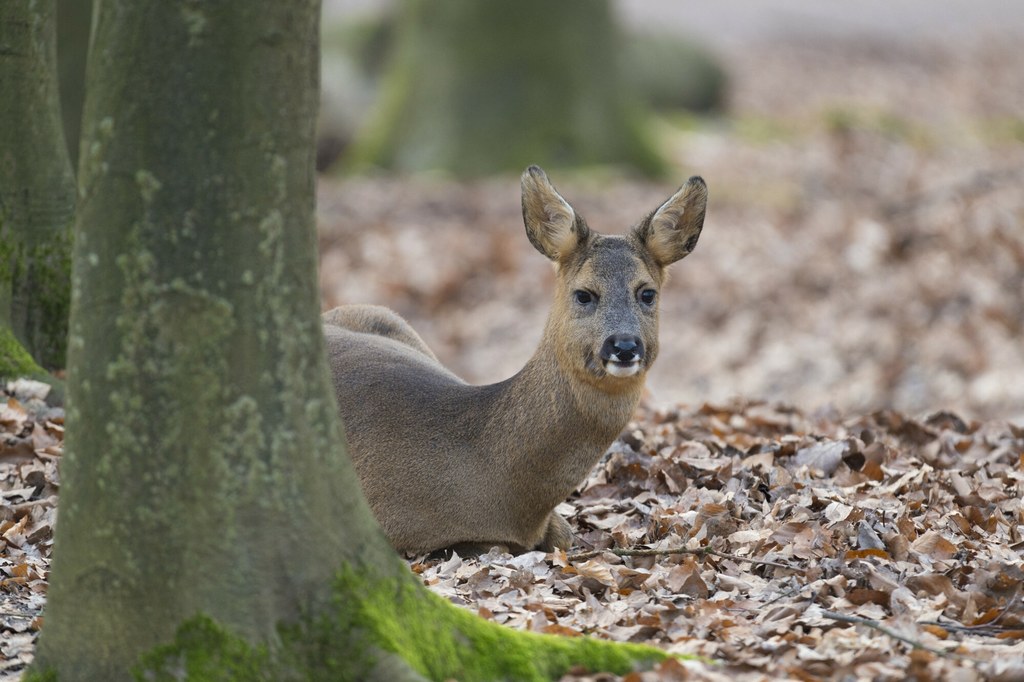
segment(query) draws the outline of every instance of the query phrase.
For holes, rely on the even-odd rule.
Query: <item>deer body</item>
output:
[[[641,397],[645,375],[657,353],[657,291],[664,279],[664,267],[692,251],[703,222],[706,187],[695,177],[625,237],[603,236],[591,231],[536,166],[523,174],[523,209],[529,240],[558,267],[555,301],[538,349],[520,372],[503,382],[482,386],[468,385],[444,367],[406,321],[380,306],[344,306],[325,313],[323,319],[329,361],[351,456],[369,504],[392,544],[399,550],[424,551],[459,545],[483,549],[495,543],[517,551],[571,547],[571,528],[552,510],[576,488],[630,419]]]

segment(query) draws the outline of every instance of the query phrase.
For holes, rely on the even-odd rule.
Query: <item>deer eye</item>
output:
[[[656,298],[657,292],[653,289],[647,288],[640,291],[638,297],[641,303],[648,306],[653,305]]]
[[[592,293],[585,290],[576,290],[573,294],[574,300],[581,305],[587,305],[593,302],[596,297]]]

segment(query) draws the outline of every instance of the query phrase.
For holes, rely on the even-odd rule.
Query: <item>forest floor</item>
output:
[[[677,265],[662,299],[661,351],[644,408],[571,499],[561,506],[578,533],[577,553],[408,559],[431,588],[494,621],[529,630],[647,642],[707,658],[632,676],[627,680],[902,679],[937,680],[1022,679],[1024,655],[1024,342],[1024,52],[995,40],[963,47],[804,40],[730,54],[733,93],[728,115],[714,120],[672,119],[659,124],[681,179],[701,173],[712,191],[706,227],[695,253]],[[540,338],[553,278],[549,263],[529,246],[520,221],[517,177],[469,183],[393,178],[323,180],[319,189],[324,307],[355,301],[387,304],[407,317],[448,366],[473,383],[506,379],[526,361]],[[31,386],[0,403],[0,677],[15,676],[31,657],[41,617],[58,496],[63,423],[60,411],[32,412]],[[549,172],[559,189],[598,231],[622,232],[666,198],[675,187],[636,181],[607,170],[584,175]]]
[[[576,529],[577,549],[570,553],[489,554],[479,557],[409,557],[411,568],[436,592],[490,620],[520,629],[571,636],[587,635],[654,644],[676,653],[699,655],[701,660],[663,663],[656,671],[626,676],[627,682],[667,680],[1018,680],[1024,678],[1024,536],[1024,428],[999,420],[976,422],[942,411],[919,421],[889,409],[851,418],[828,410],[809,413],[778,404],[735,401],[692,408],[642,409],[571,499],[558,507]],[[0,405],[0,680],[15,676],[31,661],[43,614],[58,499],[63,416],[23,394]],[[579,672],[566,680],[614,680],[618,677]]]

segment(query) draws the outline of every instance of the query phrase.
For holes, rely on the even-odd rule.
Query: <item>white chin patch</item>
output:
[[[620,377],[628,377],[637,374],[640,370],[640,362],[636,361],[629,363],[621,363],[610,361],[605,364],[605,368],[609,375]]]

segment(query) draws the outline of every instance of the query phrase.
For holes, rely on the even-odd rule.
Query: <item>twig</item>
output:
[[[865,618],[843,614],[822,609],[821,615],[826,618],[841,622],[865,626],[882,633],[892,638],[903,642],[916,649],[920,649],[942,657],[950,657],[963,658],[955,653],[932,647],[897,632],[883,625],[877,621]]]
[[[37,618],[41,614],[29,614],[16,612],[6,611],[0,611],[0,617],[9,617],[16,618],[33,619]]]
[[[779,562],[768,560],[750,558],[718,551],[712,549],[708,549],[702,553],[709,554],[722,558],[758,565],[770,566],[789,569],[793,569],[797,567],[791,565]]]
[[[782,592],[774,598],[764,603],[761,607],[762,609],[772,605],[781,600],[794,595],[798,595],[815,583],[807,584],[803,584],[797,583],[796,585]]]
[[[1002,632],[1005,628],[991,623],[976,625],[966,625],[953,622],[949,622],[926,620],[916,621],[918,625],[926,625],[938,627],[954,633],[971,633],[985,637],[992,637],[996,633]]]
[[[8,506],[17,516],[19,512],[39,506],[49,505],[52,506],[57,506],[57,500],[56,496],[47,496],[49,497],[32,500]]]
[[[1017,601],[1020,586],[1018,585],[1017,591],[1010,597],[997,615],[990,620],[984,623],[973,625],[968,625],[956,622],[928,621],[919,621],[920,624],[933,625],[956,632],[974,632],[984,634],[988,632],[999,632],[1005,629],[998,625],[999,621],[1007,614]]]
[[[612,548],[580,552],[567,555],[567,559],[571,561],[586,560],[607,552],[619,556],[652,556],[682,554],[690,554],[699,556],[710,555],[757,565],[764,565],[790,569],[795,567],[783,563],[760,559],[749,558],[717,551],[709,548],[692,549],[676,547],[663,549],[635,548]]]

